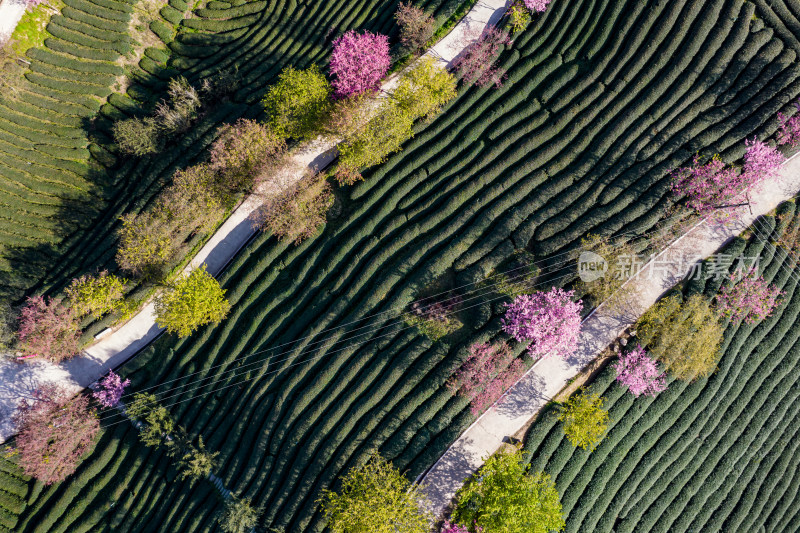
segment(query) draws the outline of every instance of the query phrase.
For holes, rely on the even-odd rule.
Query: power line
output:
[[[354,320],[348,323],[326,329],[314,334],[267,349],[251,353],[240,360],[243,362],[258,354],[276,350],[281,347],[292,344],[296,344],[303,340],[319,335],[327,331],[342,329],[347,325],[352,324],[396,310],[402,310],[407,306],[400,306],[395,308],[383,311]],[[256,364],[260,364],[269,363],[272,358],[287,354],[291,350],[287,350],[264,359],[249,364],[244,366],[240,365],[234,368],[230,368],[216,375],[212,374],[191,382],[185,383],[158,393],[155,396],[163,395],[175,390],[186,387],[195,383],[221,376],[226,373],[239,371]],[[479,291],[485,291],[489,292],[495,287],[503,281],[486,285],[482,279],[481,281],[465,284],[452,290],[439,293],[439,295],[428,296],[417,301],[420,302],[433,299],[438,296],[450,293],[461,288],[484,283],[482,286],[469,292],[477,293]],[[224,363],[204,371],[200,371],[167,381],[136,392],[144,392],[150,390],[211,370],[227,365]],[[566,255],[574,255],[574,251],[563,252],[555,256],[513,269],[501,274],[506,275],[521,269],[528,269],[532,266],[552,261],[554,257],[560,257]],[[316,345],[329,341],[331,338],[324,338],[308,344],[303,350],[309,349]],[[369,334],[375,326],[366,325],[352,330],[345,334],[350,335],[362,329],[370,328]],[[631,241],[644,238],[662,230],[658,229],[635,237]],[[359,334],[335,341],[335,344],[352,340],[364,334]],[[558,266],[570,263],[573,257],[568,257],[567,259],[551,266]],[[515,282],[515,278],[525,277],[531,274],[527,272],[513,277],[507,281]],[[682,214],[665,219],[666,221],[682,218]],[[624,236],[633,232],[627,232],[617,236],[621,241]],[[226,364],[231,365],[240,359],[236,359]],[[548,273],[551,274],[563,269],[563,268]],[[469,298],[472,299],[485,295],[480,295]],[[393,325],[391,324],[384,324],[383,327]],[[129,393],[122,396],[125,397],[133,393]],[[285,359],[277,362],[278,363],[285,361]]]

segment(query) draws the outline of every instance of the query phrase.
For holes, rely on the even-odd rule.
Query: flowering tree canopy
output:
[[[224,177],[224,185],[232,191],[250,190],[259,184],[262,173],[266,170],[279,165],[286,153],[286,142],[271,127],[250,119],[239,119],[232,125],[225,125],[219,128],[218,137],[210,149],[210,168]]]
[[[754,137],[753,139],[744,141],[747,149],[744,159],[743,174],[750,174],[750,179],[757,183],[769,179],[775,178],[785,160],[784,156],[778,151],[776,147],[772,147]]]
[[[352,468],[341,480],[341,492],[337,493],[324,489],[320,500],[323,513],[328,521],[328,528],[335,533],[395,533],[399,531],[406,533],[427,533],[429,529],[429,517],[423,509],[424,496],[419,485],[410,483],[402,473],[378,454],[374,452],[363,466]]]
[[[562,530],[565,525],[561,503],[554,483],[548,474],[541,472],[528,472],[528,467],[524,464],[521,450],[510,453],[500,452],[489,457],[483,465],[456,494],[456,507],[452,517],[457,523],[474,527],[473,532],[522,533],[549,533]],[[460,532],[464,529],[452,529],[451,532]]]
[[[525,6],[533,12],[544,12],[547,8],[551,0],[524,0]]]
[[[129,378],[124,381],[113,371],[109,371],[107,376],[100,380],[100,388],[93,392],[92,396],[96,400],[104,407],[109,408],[115,407],[119,402],[123,394],[125,388],[131,383]]]
[[[699,156],[695,156],[692,166],[679,168],[672,172],[672,189],[676,194],[688,196],[687,205],[703,216],[713,213],[718,220],[730,217],[730,212],[718,209],[738,205],[745,201],[748,193],[764,179],[764,175],[760,173],[739,172],[734,168],[725,164],[717,155],[704,164]]]
[[[26,306],[22,309],[19,321],[18,337],[20,350],[27,355],[42,357],[56,363],[76,355],[79,351],[79,341],[80,331],[77,316],[72,309],[62,305],[60,300],[35,296],[28,298]]]
[[[449,521],[445,520],[440,530],[440,533],[470,533],[468,529],[455,523],[450,523]]]
[[[769,317],[780,302],[779,297],[783,294],[778,287],[768,284],[763,277],[748,276],[731,286],[723,286],[716,299],[716,308],[726,317],[737,321],[742,319],[749,324],[755,323]],[[730,280],[735,283],[736,275],[731,274]]]
[[[591,451],[598,445],[607,430],[609,415],[607,410],[603,409],[603,399],[596,394],[589,394],[585,392],[581,392],[570,397],[562,406],[559,418],[564,424],[564,432],[569,441],[575,446]]]
[[[421,9],[410,3],[400,2],[394,17],[400,27],[400,37],[401,43],[410,49],[415,52],[425,47],[429,39],[433,36],[436,25],[435,21],[432,16],[428,15]]]
[[[99,423],[95,411],[90,408],[88,397],[80,395],[72,398],[70,393],[53,383],[45,383],[33,392],[33,402],[21,401],[14,419],[18,432],[16,446],[20,455],[20,463],[25,473],[38,479],[47,485],[61,481],[74,472],[80,459],[89,449],[99,428]]]
[[[554,288],[547,292],[539,292],[529,295],[524,294],[517,296],[511,304],[506,304],[507,310],[502,322],[503,330],[520,342],[530,341],[529,349],[531,356],[551,356],[564,357],[576,350],[580,331],[582,301],[573,302],[574,291],[565,291],[560,288]]]
[[[453,64],[458,74],[467,85],[476,84],[483,87],[493,84],[497,87],[501,87],[505,76],[505,71],[494,66],[495,58],[501,46],[511,44],[511,40],[508,33],[490,25],[483,32],[476,42],[469,45]]]
[[[655,359],[651,358],[640,345],[637,348],[625,354],[620,355],[614,366],[617,374],[617,382],[621,385],[627,387],[632,394],[637,397],[643,394],[653,396],[666,389],[666,372],[660,370]]]
[[[352,30],[334,40],[330,63],[330,71],[334,79],[331,83],[336,98],[344,98],[369,91],[376,91],[380,86],[380,81],[387,73],[391,63],[389,51],[388,36],[380,34],[374,34],[368,31],[360,34]]]
[[[792,116],[787,118],[782,112],[777,115],[780,128],[776,135],[777,142],[781,145],[787,144],[792,147],[794,147],[800,144],[800,101],[794,103],[798,110],[799,111]]]
[[[493,402],[521,376],[524,370],[524,366],[520,360],[513,355],[506,343],[491,344],[487,343],[476,343],[469,347],[469,356],[456,373],[450,386],[463,396],[469,398],[471,402],[470,409],[473,415],[477,416]]]

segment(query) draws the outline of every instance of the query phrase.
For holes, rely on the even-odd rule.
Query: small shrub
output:
[[[113,408],[118,404],[123,394],[125,388],[131,383],[130,378],[123,381],[114,371],[110,371],[99,383],[99,389],[92,393],[93,398],[105,408]]]
[[[617,376],[616,381],[621,385],[625,387],[636,397],[643,395],[655,396],[666,388],[666,373],[660,370],[656,361],[649,356],[641,346],[637,346],[637,348],[621,355],[614,365]]]
[[[505,71],[494,66],[495,58],[499,51],[501,46],[512,44],[508,33],[491,26],[486,28],[476,42],[468,46],[462,54],[454,61],[454,66],[460,78],[468,85],[477,84],[480,88],[493,84],[497,87],[501,87],[505,76]]]
[[[421,9],[409,3],[404,2],[400,2],[394,17],[400,28],[400,40],[402,44],[414,53],[418,52],[425,47],[435,32],[435,20]]]
[[[573,395],[562,405],[559,419],[564,425],[564,433],[572,445],[591,451],[598,445],[608,428],[608,412],[603,409],[603,399],[597,395],[582,392]]]
[[[524,30],[531,23],[531,15],[528,7],[520,0],[515,0],[509,8],[507,12],[509,20],[509,25],[513,34],[516,34]]]
[[[419,302],[414,302],[411,306],[410,312],[404,315],[404,320],[407,325],[411,327],[417,327],[421,333],[434,341],[436,341],[460,328],[461,324],[453,314],[460,301],[456,296],[443,301],[439,301],[423,304]]]
[[[115,122],[112,128],[114,139],[119,149],[125,153],[140,157],[160,151],[163,141],[161,131],[155,119],[149,117],[144,119],[134,118],[118,121]]]
[[[169,135],[186,132],[197,117],[201,101],[197,91],[184,77],[180,76],[170,80],[168,88],[168,101],[163,100],[156,105],[155,118],[160,128]]]

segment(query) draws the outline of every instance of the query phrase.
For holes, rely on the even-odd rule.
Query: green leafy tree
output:
[[[300,139],[312,137],[319,131],[321,121],[330,105],[330,95],[332,91],[330,84],[315,64],[304,70],[297,70],[290,66],[285,68],[280,74],[278,82],[269,89],[262,102],[264,106],[268,122],[278,135]]]
[[[217,520],[221,529],[226,533],[248,533],[257,525],[259,517],[262,511],[260,508],[254,508],[249,499],[232,498],[225,502],[225,506],[222,512],[218,515]]]
[[[116,259],[119,266],[124,270],[134,276],[146,278],[160,276],[177,248],[177,244],[174,240],[169,229],[168,222],[160,211],[149,211],[137,215],[130,213],[121,217],[122,226],[116,231],[119,241]]]
[[[135,393],[130,403],[126,406],[125,411],[128,416],[133,420],[142,422],[144,426],[140,431],[140,438],[146,446],[160,446],[164,441],[165,437],[174,431],[176,426],[174,420],[166,408],[158,404],[155,395],[147,393]]]
[[[709,300],[700,294],[693,295],[684,301],[683,296],[678,293],[663,298],[648,310],[637,322],[636,333],[642,344],[647,346],[649,353],[659,359],[676,378],[689,381],[711,375],[716,368],[723,336],[723,328]]]
[[[430,528],[428,515],[421,509],[422,494],[418,485],[412,485],[398,469],[374,452],[363,466],[353,468],[344,476],[340,493],[324,490],[321,499],[322,510],[328,521],[328,527],[335,533],[427,533]]]
[[[217,457],[220,452],[216,452],[212,453],[206,450],[202,437],[198,437],[198,446],[190,446],[185,453],[180,459],[178,465],[181,479],[189,479],[192,483],[198,479],[204,478],[208,476],[218,463]]]
[[[217,323],[226,317],[230,309],[230,303],[224,298],[225,292],[215,278],[208,273],[204,265],[195,269],[187,276],[180,279],[162,293],[155,297],[155,307],[156,321],[159,327],[165,327],[169,333],[176,333],[183,338],[201,326],[211,323]]]
[[[386,99],[380,106],[377,113],[365,126],[352,137],[344,140],[339,146],[340,158],[336,176],[338,181],[342,184],[351,184],[361,179],[360,169],[384,162],[390,154],[399,150],[404,142],[413,136],[413,128],[414,116],[394,99]]]
[[[226,206],[230,205],[231,200],[219,185],[216,172],[208,164],[199,164],[175,172],[172,183],[158,198],[154,210],[158,212],[173,240],[182,240],[182,236],[191,233],[210,231],[224,216]]]
[[[84,275],[79,278],[74,279],[66,290],[71,306],[79,315],[84,316],[89,314],[98,319],[103,315],[118,308],[124,295],[124,290],[127,280],[114,275],[110,275],[107,271],[102,271],[95,276]]]
[[[162,134],[158,124],[154,118],[149,117],[144,119],[138,118],[134,118],[122,120],[115,122],[112,128],[113,137],[118,147],[122,152],[139,157],[158,152],[161,148],[162,144]]]
[[[456,78],[445,69],[437,65],[435,59],[428,57],[423,57],[416,62],[414,67],[402,76],[392,96],[402,108],[407,110],[413,120],[423,117],[429,118],[439,112],[444,104],[456,97]]]
[[[550,476],[542,472],[531,473],[523,462],[521,450],[510,453],[499,453],[491,456],[479,470],[456,494],[456,506],[453,517],[456,522],[476,531],[491,533],[546,533],[562,530],[565,526],[559,495]]]
[[[603,407],[603,400],[598,395],[582,392],[573,395],[562,405],[559,420],[563,422],[565,434],[570,442],[575,446],[591,451],[599,444],[606,432],[608,427],[609,414]]]

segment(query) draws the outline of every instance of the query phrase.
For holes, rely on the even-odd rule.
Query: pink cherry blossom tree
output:
[[[20,350],[27,355],[42,357],[56,363],[78,354],[80,332],[78,318],[73,310],[62,305],[60,299],[47,299],[41,296],[28,297],[27,304],[22,310],[20,316],[18,334]]]
[[[742,173],[750,175],[749,179],[756,183],[775,178],[785,160],[784,156],[778,151],[776,147],[772,147],[754,137],[752,140],[746,140],[745,144],[747,148],[744,159],[744,163]]]
[[[99,422],[95,411],[90,407],[88,397],[81,395],[73,397],[70,392],[53,383],[43,383],[33,393],[32,401],[22,400],[14,417],[14,421],[17,429],[16,445],[20,458],[19,462],[26,474],[35,477],[47,485],[61,481],[74,472],[82,456],[89,451],[99,428]]]
[[[489,25],[483,32],[477,41],[469,45],[453,64],[459,76],[467,85],[476,84],[481,87],[493,84],[497,87],[501,87],[505,77],[505,70],[495,67],[495,57],[498,53],[502,45],[507,45],[512,43],[508,33]]]
[[[800,144],[800,101],[794,103],[798,111],[792,117],[787,117],[782,113],[778,113],[777,117],[780,125],[780,127],[776,135],[777,144],[781,145],[788,144],[789,146],[794,147]]]
[[[573,301],[574,291],[565,291],[559,287],[546,292],[539,292],[529,295],[525,294],[517,296],[511,304],[506,304],[507,310],[502,322],[503,330],[520,342],[530,342],[529,352],[532,357],[565,357],[577,348],[581,324],[582,301]]]
[[[130,379],[122,380],[119,375],[110,370],[107,376],[100,380],[100,388],[93,392],[92,396],[104,407],[109,408],[115,407],[119,402],[123,394],[125,387],[131,384]]]
[[[649,356],[641,346],[637,346],[637,348],[625,354],[621,355],[614,365],[617,375],[616,379],[619,384],[626,387],[636,398],[643,394],[655,396],[666,388],[666,372],[660,370],[655,359]]]
[[[525,5],[530,11],[535,12],[544,12],[547,8],[551,0],[524,0]]]
[[[687,205],[698,212],[702,216],[711,216],[716,220],[724,220],[731,216],[730,210],[725,208],[747,205],[748,194],[761,184],[764,178],[763,174],[757,173],[740,172],[736,169],[727,165],[716,156],[704,163],[699,156],[695,156],[692,166],[679,168],[672,172],[672,189],[675,194],[687,196]]]
[[[440,533],[470,533],[468,529],[455,523],[451,523],[448,521],[446,519],[441,528]]]
[[[379,89],[381,80],[387,73],[391,63],[388,40],[387,35],[377,34],[366,31],[360,34],[355,31],[351,30],[333,41],[333,49],[330,61],[330,72],[334,79],[331,84],[334,89],[334,98],[341,99],[367,92],[373,92]]]
[[[733,274],[729,277],[734,284],[722,288],[716,299],[716,307],[724,316],[735,321],[743,320],[750,325],[770,316],[775,308],[781,303],[779,298],[784,294],[778,287],[768,284],[763,277],[747,276],[736,283],[737,275]]]
[[[524,372],[524,366],[520,360],[514,356],[506,343],[491,344],[487,343],[476,343],[469,347],[469,356],[456,373],[453,380],[449,385],[451,389],[470,399],[470,411],[476,417],[502,395],[505,390],[515,383]]]

